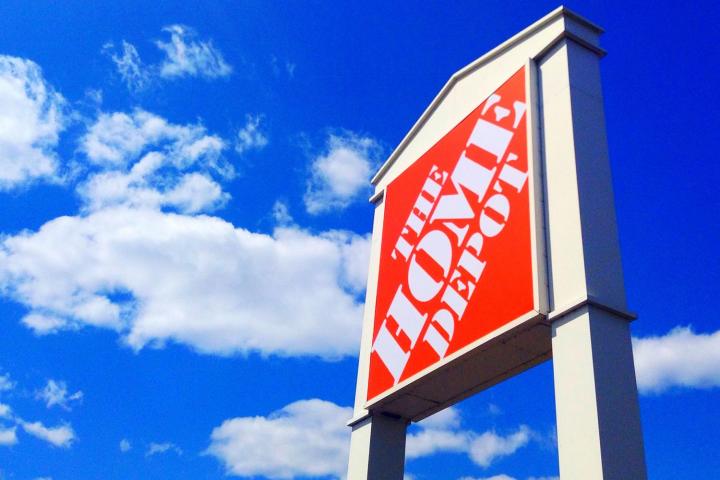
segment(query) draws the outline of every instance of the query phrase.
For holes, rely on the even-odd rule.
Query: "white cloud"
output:
[[[213,430],[208,453],[218,458],[224,464],[228,474],[246,477],[261,476],[273,479],[326,476],[343,478],[346,472],[350,435],[350,429],[344,426],[352,414],[352,408],[339,406],[331,402],[315,399],[294,402],[267,416],[229,418]],[[420,422],[414,427],[418,432],[407,435],[406,458],[410,460],[443,452],[467,453],[476,464],[486,467],[494,460],[512,453],[528,442],[531,431],[522,425],[516,432],[503,437],[493,432],[477,433],[473,431],[460,429],[459,411],[451,408],[448,413]]]
[[[0,423],[0,445],[13,445],[17,443],[17,427],[21,426],[25,432],[58,447],[69,448],[76,438],[72,427],[66,423],[53,427],[47,427],[41,421],[28,422],[15,414],[9,405],[0,402],[0,418],[14,425],[7,427]],[[68,396],[64,382],[56,382],[51,380],[46,388],[38,393],[38,397],[47,401],[48,408],[54,405],[66,405],[72,401],[78,401],[82,395],[80,391]],[[9,380],[9,374],[0,377],[10,384],[10,388],[14,388],[15,384]]]
[[[472,461],[481,466],[488,467],[495,459],[505,456],[511,455],[520,448],[526,445],[530,441],[531,431],[527,427],[521,426],[516,432],[504,437],[491,431],[482,434],[474,438],[470,445],[469,454]]]
[[[262,116],[248,114],[246,117],[246,122],[244,126],[238,130],[235,143],[235,150],[240,154],[252,149],[260,149],[264,147],[268,144],[268,138],[261,128]]]
[[[83,392],[79,390],[69,395],[66,382],[51,379],[49,379],[45,387],[36,395],[46,403],[47,408],[50,408],[56,405],[66,410],[70,410],[73,403],[76,403],[81,401],[83,397]]]
[[[487,467],[499,458],[510,455],[529,443],[533,433],[527,426],[521,426],[514,432],[504,436],[492,431],[480,433],[474,431],[461,429],[459,413],[452,408],[449,413],[440,413],[438,418],[431,417],[419,423],[419,431],[408,434],[406,446],[406,457],[411,459],[443,452],[454,453],[466,453],[474,463],[482,467]]]
[[[123,438],[119,443],[119,448],[122,453],[125,453],[129,451],[132,447],[131,442],[127,439]]]
[[[202,41],[197,39],[197,33],[189,27],[175,24],[162,29],[171,35],[169,41],[156,41],[156,46],[164,52],[166,56],[159,70],[160,77],[171,78],[190,76],[211,79],[231,75],[232,69],[225,61],[221,52],[208,40]]]
[[[0,446],[10,446],[15,445],[18,441],[16,431],[17,427],[15,426],[6,428],[0,425]]]
[[[207,175],[196,173],[190,173],[181,176],[177,184],[171,189],[164,193],[159,203],[163,205],[173,206],[186,213],[194,213],[214,210],[225,204],[230,197],[230,195],[224,192],[219,184]]]
[[[169,452],[173,452],[178,455],[182,455],[182,450],[178,446],[173,443],[169,442],[157,443],[150,443],[146,452],[146,457],[148,457],[159,454],[163,454]]]
[[[172,208],[184,213],[198,213],[204,211],[212,211],[225,205],[231,196],[224,192],[219,184],[206,174],[167,172],[161,175],[140,176],[133,170],[127,173],[119,171],[105,172],[93,175],[77,190],[84,201],[86,210],[93,211],[120,205],[145,208]],[[151,153],[137,164],[151,159]]]
[[[31,313],[24,316],[21,321],[24,325],[32,330],[35,334],[40,336],[56,332],[58,330],[64,327],[66,323],[63,319],[55,316],[38,313]]]
[[[78,189],[87,210],[97,210],[115,205],[122,205],[157,208],[170,207],[186,213],[208,211],[221,207],[230,197],[210,175],[213,173],[225,178],[233,175],[233,168],[220,156],[226,145],[221,138],[209,134],[202,125],[177,125],[149,112],[137,109],[130,114],[123,113],[101,114],[82,139],[80,149],[90,161],[104,170],[92,174]]]
[[[21,421],[20,423],[25,431],[29,434],[47,442],[57,447],[67,448],[71,446],[72,442],[76,439],[74,431],[70,425],[65,424],[55,427],[47,427],[40,422],[39,421],[30,423],[30,422]]]
[[[245,417],[228,419],[212,431],[211,444],[207,452],[222,461],[228,474],[243,476],[262,476],[273,479],[285,479],[303,476],[324,476],[343,477],[346,472],[349,447],[349,429],[345,424],[352,415],[352,409],[321,400],[314,399],[297,401],[266,417]]]
[[[357,199],[370,190],[369,180],[378,158],[381,149],[378,143],[371,138],[360,136],[349,132],[343,135],[330,135],[324,152],[314,159],[310,167],[310,174],[304,199],[306,210],[312,214],[319,214],[327,211],[344,209]]]
[[[676,327],[664,336],[655,336],[633,339],[635,365],[638,387],[642,393],[658,393],[674,387],[689,388],[710,388],[720,386],[720,331],[707,334],[695,334],[690,327]]]
[[[207,134],[205,127],[200,124],[177,125],[169,122],[164,118],[141,109],[136,109],[129,114],[121,112],[101,114],[81,140],[80,149],[92,163],[105,167],[122,167],[138,159],[148,147],[168,157],[175,165],[180,167],[202,159],[211,166],[216,164],[225,144],[219,137]],[[149,168],[151,164],[144,167]]]
[[[468,431],[460,431],[429,428],[431,429],[423,429],[416,433],[408,434],[406,444],[406,458],[413,459],[431,455],[436,453],[447,452],[462,453],[467,451],[473,436],[472,432]]]
[[[130,90],[139,91],[144,89],[151,83],[151,73],[148,67],[144,65],[135,46],[129,42],[122,40],[122,54],[112,53],[116,46],[111,42],[107,44],[103,47],[103,52],[107,53],[115,64],[122,79]]]
[[[406,446],[406,458],[411,459],[429,455],[439,452],[465,452],[472,439],[473,432],[460,430],[461,419],[459,410],[453,406],[445,409],[426,418],[417,424],[417,432],[408,434]]]
[[[137,349],[149,343],[159,345],[170,340],[191,346],[202,352],[221,354],[256,352],[281,355],[317,355],[328,358],[355,354],[361,326],[362,302],[357,298],[364,285],[352,252],[367,250],[368,237],[345,232],[310,233],[295,227],[278,228],[271,236],[238,228],[219,218],[204,216],[186,216],[152,210],[120,207],[100,210],[87,216],[61,217],[44,224],[40,230],[5,238],[0,245],[0,289],[35,311],[63,320],[59,329],[89,325],[117,330],[128,344]]]
[[[66,102],[44,79],[40,67],[32,61],[16,57],[0,55],[0,133],[0,191],[19,187],[39,178],[52,178],[57,174],[58,160],[55,151],[58,141],[58,136],[65,126],[63,111]]]
[[[424,419],[417,424],[420,426],[427,429],[452,429],[459,428],[461,420],[459,410],[455,407],[448,407]]]
[[[336,244],[340,245],[341,261],[343,267],[343,271],[340,279],[343,286],[352,291],[359,292],[363,292],[366,286],[370,255],[370,242],[371,238],[370,234],[363,235],[349,234],[348,232],[336,231],[326,234],[327,238],[333,240]]]

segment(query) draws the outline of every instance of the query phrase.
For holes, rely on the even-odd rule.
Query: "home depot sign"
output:
[[[401,384],[410,382],[431,370],[444,359],[534,310],[535,298],[527,128],[526,73],[524,68],[517,72],[420,158],[388,185],[386,192],[378,287],[367,399],[371,400]]]

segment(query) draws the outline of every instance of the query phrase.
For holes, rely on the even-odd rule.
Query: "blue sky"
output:
[[[344,474],[349,430],[345,427],[353,397],[372,207],[367,202],[369,178],[453,72],[558,6],[547,2],[361,2],[188,2],[3,2],[0,9],[0,479],[281,478],[335,478]],[[650,479],[713,478],[720,469],[720,336],[715,305],[720,284],[718,167],[718,91],[720,51],[714,31],[720,12],[715,2],[698,2],[691,8],[656,1],[652,7],[600,1],[567,4],[606,29],[602,42],[609,53],[602,63],[608,133],[627,291],[630,307],[641,315],[632,328]],[[558,475],[551,363],[545,363],[410,429],[406,470],[414,479],[548,479]]]

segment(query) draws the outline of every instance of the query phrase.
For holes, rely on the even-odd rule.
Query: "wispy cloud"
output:
[[[38,421],[34,422],[29,422],[21,421],[21,425],[27,433],[51,444],[56,447],[69,448],[76,439],[75,433],[71,426],[67,424],[63,424],[55,427],[46,427],[43,423]]]
[[[160,68],[160,76],[167,78],[194,76],[210,79],[229,76],[233,70],[226,62],[222,54],[213,44],[211,40],[201,40],[197,38],[197,33],[190,27],[184,25],[176,24],[165,27],[163,31],[170,34],[170,41],[157,41],[156,46],[165,52],[166,57]]]
[[[22,428],[26,433],[42,440],[56,447],[69,448],[76,439],[76,435],[70,424],[65,422],[50,428],[40,421],[29,422],[14,412],[10,405],[0,402],[0,445],[13,445],[19,442],[17,434],[18,427]],[[51,380],[49,389],[38,392],[38,398],[47,401],[48,408],[54,405],[65,405],[74,400],[80,400],[81,392],[68,396],[64,383],[60,385]],[[9,385],[8,389],[15,388],[15,383],[9,380],[9,374],[4,374],[0,379],[5,378]]]
[[[275,77],[281,77],[284,73],[290,79],[294,78],[296,67],[297,69],[297,64],[288,60],[282,61],[278,57],[273,55],[270,60],[273,73]]]
[[[66,382],[57,380],[50,379],[44,388],[37,393],[38,398],[42,399],[46,404],[47,408],[50,408],[54,406],[59,406],[64,409],[70,411],[72,405],[81,401],[83,397],[83,391],[77,391],[69,394]]]
[[[173,443],[169,442],[155,443],[154,442],[149,444],[145,456],[149,457],[170,452],[174,452],[178,455],[182,455],[183,451],[178,446]]]
[[[18,440],[16,432],[17,428],[16,426],[8,427],[4,427],[0,424],[0,446],[11,446],[17,444]]]
[[[262,128],[261,124],[263,116],[257,115],[252,115],[248,114],[246,117],[246,122],[244,126],[238,130],[235,143],[235,150],[240,154],[252,149],[261,149],[268,144],[268,139]]]
[[[132,449],[132,445],[130,441],[124,438],[120,440],[119,444],[119,448],[122,453],[126,453]]]
[[[153,43],[163,54],[163,58],[159,64],[148,64],[143,61],[135,45],[125,40],[118,45],[113,42],[106,43],[102,48],[102,52],[110,57],[123,81],[130,91],[139,92],[162,80],[171,80],[186,77],[195,77],[210,80],[229,76],[232,72],[232,67],[226,62],[222,53],[213,43],[211,39],[201,39],[194,29],[186,25],[174,24],[163,28],[162,31],[170,37],[166,40],[157,40]]]
[[[11,380],[10,374],[8,373],[4,373],[6,374],[0,374],[0,392],[12,390],[15,386],[15,382]]]
[[[121,51],[117,53],[117,49],[114,43],[110,42],[103,46],[103,52],[109,55],[111,59],[115,64],[120,77],[130,90],[135,91],[140,91],[148,87],[152,79],[152,69],[143,63],[135,46],[127,41],[123,40],[121,46]]]
[[[290,213],[288,205],[284,201],[277,200],[274,204],[272,210],[272,215],[274,220],[277,225],[284,226],[289,226],[293,224],[294,220]]]

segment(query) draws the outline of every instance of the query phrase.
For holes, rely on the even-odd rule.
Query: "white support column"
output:
[[[373,323],[379,266],[381,239],[380,234],[384,213],[384,203],[382,197],[375,201],[375,209],[370,263],[364,317],[364,323],[361,341],[353,418],[348,424],[352,429],[347,480],[403,480],[407,421],[381,414],[373,414],[363,407],[366,402],[370,353],[372,346]]]
[[[540,103],[542,115],[541,136],[545,166],[547,242],[557,423],[561,478],[565,480],[645,480],[646,472],[628,315],[623,313],[626,307],[607,147],[598,54],[597,50],[571,38],[566,38],[538,59]]]
[[[561,479],[642,480],[646,478],[642,437],[628,321],[615,314],[587,305],[557,319],[552,326],[558,441]]]
[[[404,476],[404,465],[407,421],[382,414],[368,416],[352,426],[350,456],[347,480],[402,480]]]

